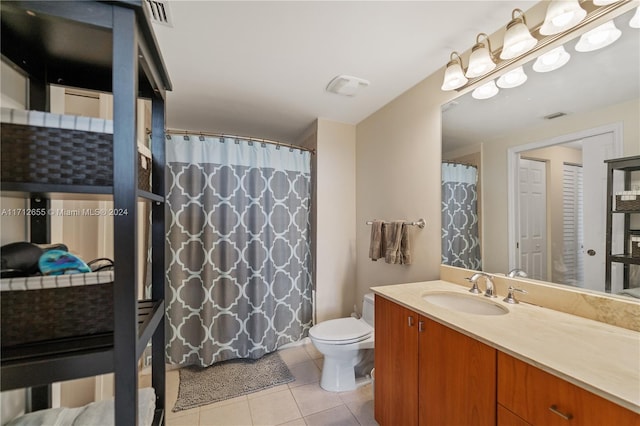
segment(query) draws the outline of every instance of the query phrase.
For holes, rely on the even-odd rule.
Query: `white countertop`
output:
[[[504,295],[491,299],[511,311],[504,315],[475,315],[437,306],[422,299],[424,293],[448,291],[470,295],[465,287],[445,281],[438,280],[424,282],[372,287],[375,293],[482,342],[635,412],[640,414],[640,333],[588,319],[524,303],[508,304],[503,302]]]

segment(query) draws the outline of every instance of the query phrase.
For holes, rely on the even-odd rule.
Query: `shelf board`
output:
[[[139,198],[143,198],[151,201],[163,203],[165,202],[165,198],[164,197],[148,191],[138,189],[138,196]]]
[[[34,196],[40,196],[47,199],[66,200],[112,201],[113,197],[113,186],[68,185],[58,184],[2,182],[0,188],[0,196],[12,198],[28,199]],[[166,199],[162,196],[145,190],[138,189],[137,196],[142,199],[164,203]]]
[[[165,308],[164,301],[159,301],[145,300],[143,301],[139,301],[138,308],[138,339],[136,351],[137,358],[139,359],[150,340],[154,332],[164,317]]]
[[[640,210],[614,210],[610,212],[613,213],[631,214],[636,213],[636,214],[640,213]]]
[[[33,343],[2,349],[0,364],[1,368],[1,391],[34,386],[60,381],[92,376],[113,372],[113,333],[104,333],[99,335],[86,336]],[[137,345],[139,358],[157,327],[161,326],[164,315],[164,301],[140,300],[138,304],[138,341]]]
[[[50,184],[42,183],[29,183],[1,182],[0,187],[2,192],[2,196],[17,198],[29,198],[33,195],[37,194],[50,199],[71,199],[78,200],[82,199],[93,200],[107,200],[112,199],[113,187],[109,186],[77,185]]]
[[[141,97],[151,97],[159,93],[164,99],[165,90],[171,90],[172,86],[151,25],[145,14],[143,0],[130,0],[108,4],[101,2],[53,2],[49,1],[21,2],[2,2],[2,54],[30,74],[37,75],[46,69],[45,77],[48,83],[93,89],[108,92],[112,92],[112,29],[114,24],[112,10],[115,5],[134,9],[139,29],[138,46],[140,51],[138,87]],[[59,37],[43,37],[43,34],[57,34]],[[28,9],[32,14],[24,13]]]
[[[628,264],[635,264],[640,265],[640,258],[636,257],[627,256],[618,254],[619,255],[612,255],[608,256],[608,260],[612,262]]]

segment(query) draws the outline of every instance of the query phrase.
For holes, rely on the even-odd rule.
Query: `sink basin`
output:
[[[470,295],[454,292],[431,292],[422,296],[425,301],[433,304],[442,307],[466,313],[480,315],[501,315],[506,314],[510,311],[505,307],[490,300],[481,295]]]

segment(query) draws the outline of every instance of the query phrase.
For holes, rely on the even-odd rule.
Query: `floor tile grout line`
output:
[[[291,396],[293,399],[299,412],[304,423],[307,424],[299,404],[293,393],[291,388],[288,388],[289,393],[290,391]]]

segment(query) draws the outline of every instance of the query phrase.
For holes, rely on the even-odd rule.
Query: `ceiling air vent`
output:
[[[169,7],[168,0],[145,0],[146,2],[149,13],[152,23],[162,24],[166,26],[173,27],[169,11]]]

